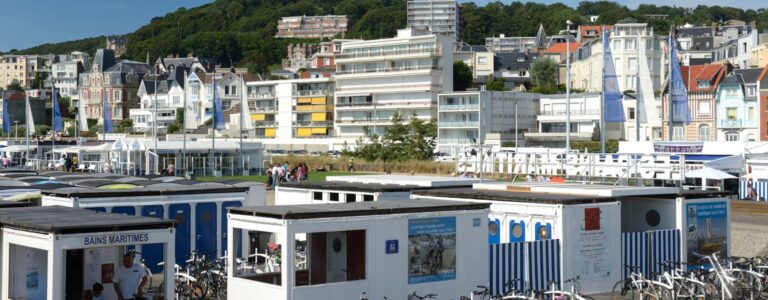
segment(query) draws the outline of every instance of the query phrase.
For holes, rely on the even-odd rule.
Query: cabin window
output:
[[[365,202],[369,202],[374,201],[374,196],[372,195],[363,195],[363,201]]]
[[[345,197],[345,202],[349,203],[356,202],[356,194],[346,194]]]
[[[295,276],[295,286],[301,286],[314,285],[339,282],[362,280],[366,279],[366,230],[351,230],[347,231],[304,233],[296,235],[297,250],[294,261],[296,269]]]
[[[282,246],[276,242],[284,240],[279,233],[250,230],[235,229],[234,245],[238,248],[236,256],[242,261],[242,267],[235,268],[234,277],[280,286],[282,285],[282,275],[280,261]],[[299,240],[295,243],[299,246]]]
[[[339,193],[330,193],[329,196],[329,200],[333,202],[338,202],[339,200]]]
[[[322,201],[323,199],[323,192],[313,192],[313,200],[318,201]]]

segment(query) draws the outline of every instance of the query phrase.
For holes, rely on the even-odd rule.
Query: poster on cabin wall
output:
[[[608,203],[584,205],[568,205],[564,207],[567,220],[564,225],[563,234],[563,255],[565,263],[562,279],[565,280],[580,275],[582,292],[600,292],[611,291],[613,283],[621,279],[619,275],[621,270],[620,265],[620,216],[621,212],[620,206],[613,202]]]
[[[408,248],[408,283],[411,284],[448,280],[452,280],[456,278],[456,217],[436,217],[430,218],[410,219],[408,223],[408,231],[409,235]]]
[[[687,249],[687,263],[689,268],[710,267],[706,256],[717,253],[718,257],[728,257],[728,204],[724,201],[711,202],[689,203],[686,206],[687,233],[686,231]]]

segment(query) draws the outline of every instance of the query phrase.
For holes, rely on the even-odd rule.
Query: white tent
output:
[[[686,178],[694,178],[713,179],[717,180],[732,179],[737,178],[734,176],[719,170],[709,167],[705,167],[694,171],[684,173]]]

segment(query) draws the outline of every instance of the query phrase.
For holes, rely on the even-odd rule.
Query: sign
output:
[[[113,282],[112,280],[114,276],[115,268],[115,267],[114,263],[108,263],[104,264],[101,264],[101,279],[100,279],[102,284],[109,284]]]
[[[104,235],[86,236],[82,238],[82,246],[105,246],[126,245],[130,245],[140,243],[147,243],[150,239],[148,233],[128,233],[124,234],[113,234],[109,235],[105,234]]]
[[[709,267],[707,261],[702,259],[711,254],[716,253],[721,257],[728,257],[728,246],[728,204],[724,201],[717,202],[692,203],[686,204],[686,209],[687,231],[686,235],[687,243],[687,261],[689,268]]]
[[[409,254],[408,283],[413,284],[438,281],[451,280],[456,278],[456,217],[436,217],[434,218],[410,219],[408,225],[409,235],[408,250]]]
[[[473,227],[480,227],[481,225],[481,219],[479,218],[473,218]]]
[[[653,146],[655,152],[670,153],[701,153],[703,149],[703,143],[677,143],[673,144],[669,143],[654,143]]]
[[[395,254],[399,252],[399,249],[398,240],[387,240],[386,243],[386,254]]]

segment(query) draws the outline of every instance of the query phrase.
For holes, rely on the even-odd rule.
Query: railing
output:
[[[337,75],[353,74],[372,73],[377,73],[396,72],[407,71],[426,70],[430,70],[441,71],[442,69],[441,67],[433,66],[409,66],[405,67],[379,68],[373,69],[355,70],[337,71]]]
[[[273,93],[249,93],[248,96],[248,98],[255,99],[264,99],[275,98],[277,94]]]
[[[299,90],[293,92],[293,96],[301,97],[312,96],[331,96],[333,95],[333,91],[329,90]]]
[[[338,124],[345,124],[364,123],[390,123],[393,121],[390,119],[379,119],[365,118],[367,119],[346,120],[336,120],[335,122]],[[407,121],[404,118],[403,122]]]
[[[472,139],[468,138],[445,138],[439,137],[438,140],[438,144],[447,145],[468,144],[472,144]]]
[[[278,109],[277,106],[268,106],[266,107],[253,107],[249,110],[253,113],[258,112],[272,111],[276,111]]]
[[[333,109],[333,105],[299,105],[293,107],[295,111],[307,112],[310,111],[320,111],[325,112],[332,111]]]
[[[479,108],[479,104],[455,104],[451,105],[445,104],[439,104],[438,106],[438,110],[448,111],[463,110],[476,110]]]
[[[711,139],[712,138],[708,135],[698,135],[698,141],[710,141]]]
[[[441,54],[443,49],[437,48],[420,48],[418,49],[398,50],[370,52],[350,54],[344,54],[336,55],[336,60],[343,59],[348,59],[368,57],[385,56],[412,54],[428,53],[437,54]]]
[[[279,124],[278,123],[277,121],[254,121],[253,124],[254,126],[259,127],[275,127]]]
[[[337,103],[335,107],[368,107],[375,106],[376,108],[397,107],[407,106],[422,105],[430,105],[433,103],[428,103],[425,101],[415,103],[408,101],[410,102],[381,103],[366,102],[360,103]]]
[[[336,87],[336,93],[345,92],[366,93],[370,93],[374,91],[384,90],[390,92],[393,90],[404,89],[415,89],[417,88],[427,90],[433,89],[440,90],[444,87],[440,84],[427,84],[421,83],[409,84],[398,83],[394,84],[380,84],[363,86],[349,87]]]
[[[724,128],[739,128],[744,126],[745,124],[746,123],[741,120],[721,120],[719,126],[719,127]]]
[[[336,103],[336,106],[339,107],[345,107],[368,106],[372,106],[373,104],[373,102],[359,102],[345,103],[341,102],[343,103]]]
[[[573,116],[592,115],[600,115],[600,110],[578,110],[576,111],[571,111],[571,115]],[[540,115],[551,116],[565,116],[568,112],[564,110],[561,111],[542,111],[541,110]]]
[[[319,127],[324,127],[331,126],[335,125],[333,121],[294,121],[293,124],[295,126]]]
[[[441,127],[476,127],[479,125],[479,121],[441,121],[437,124]]]

